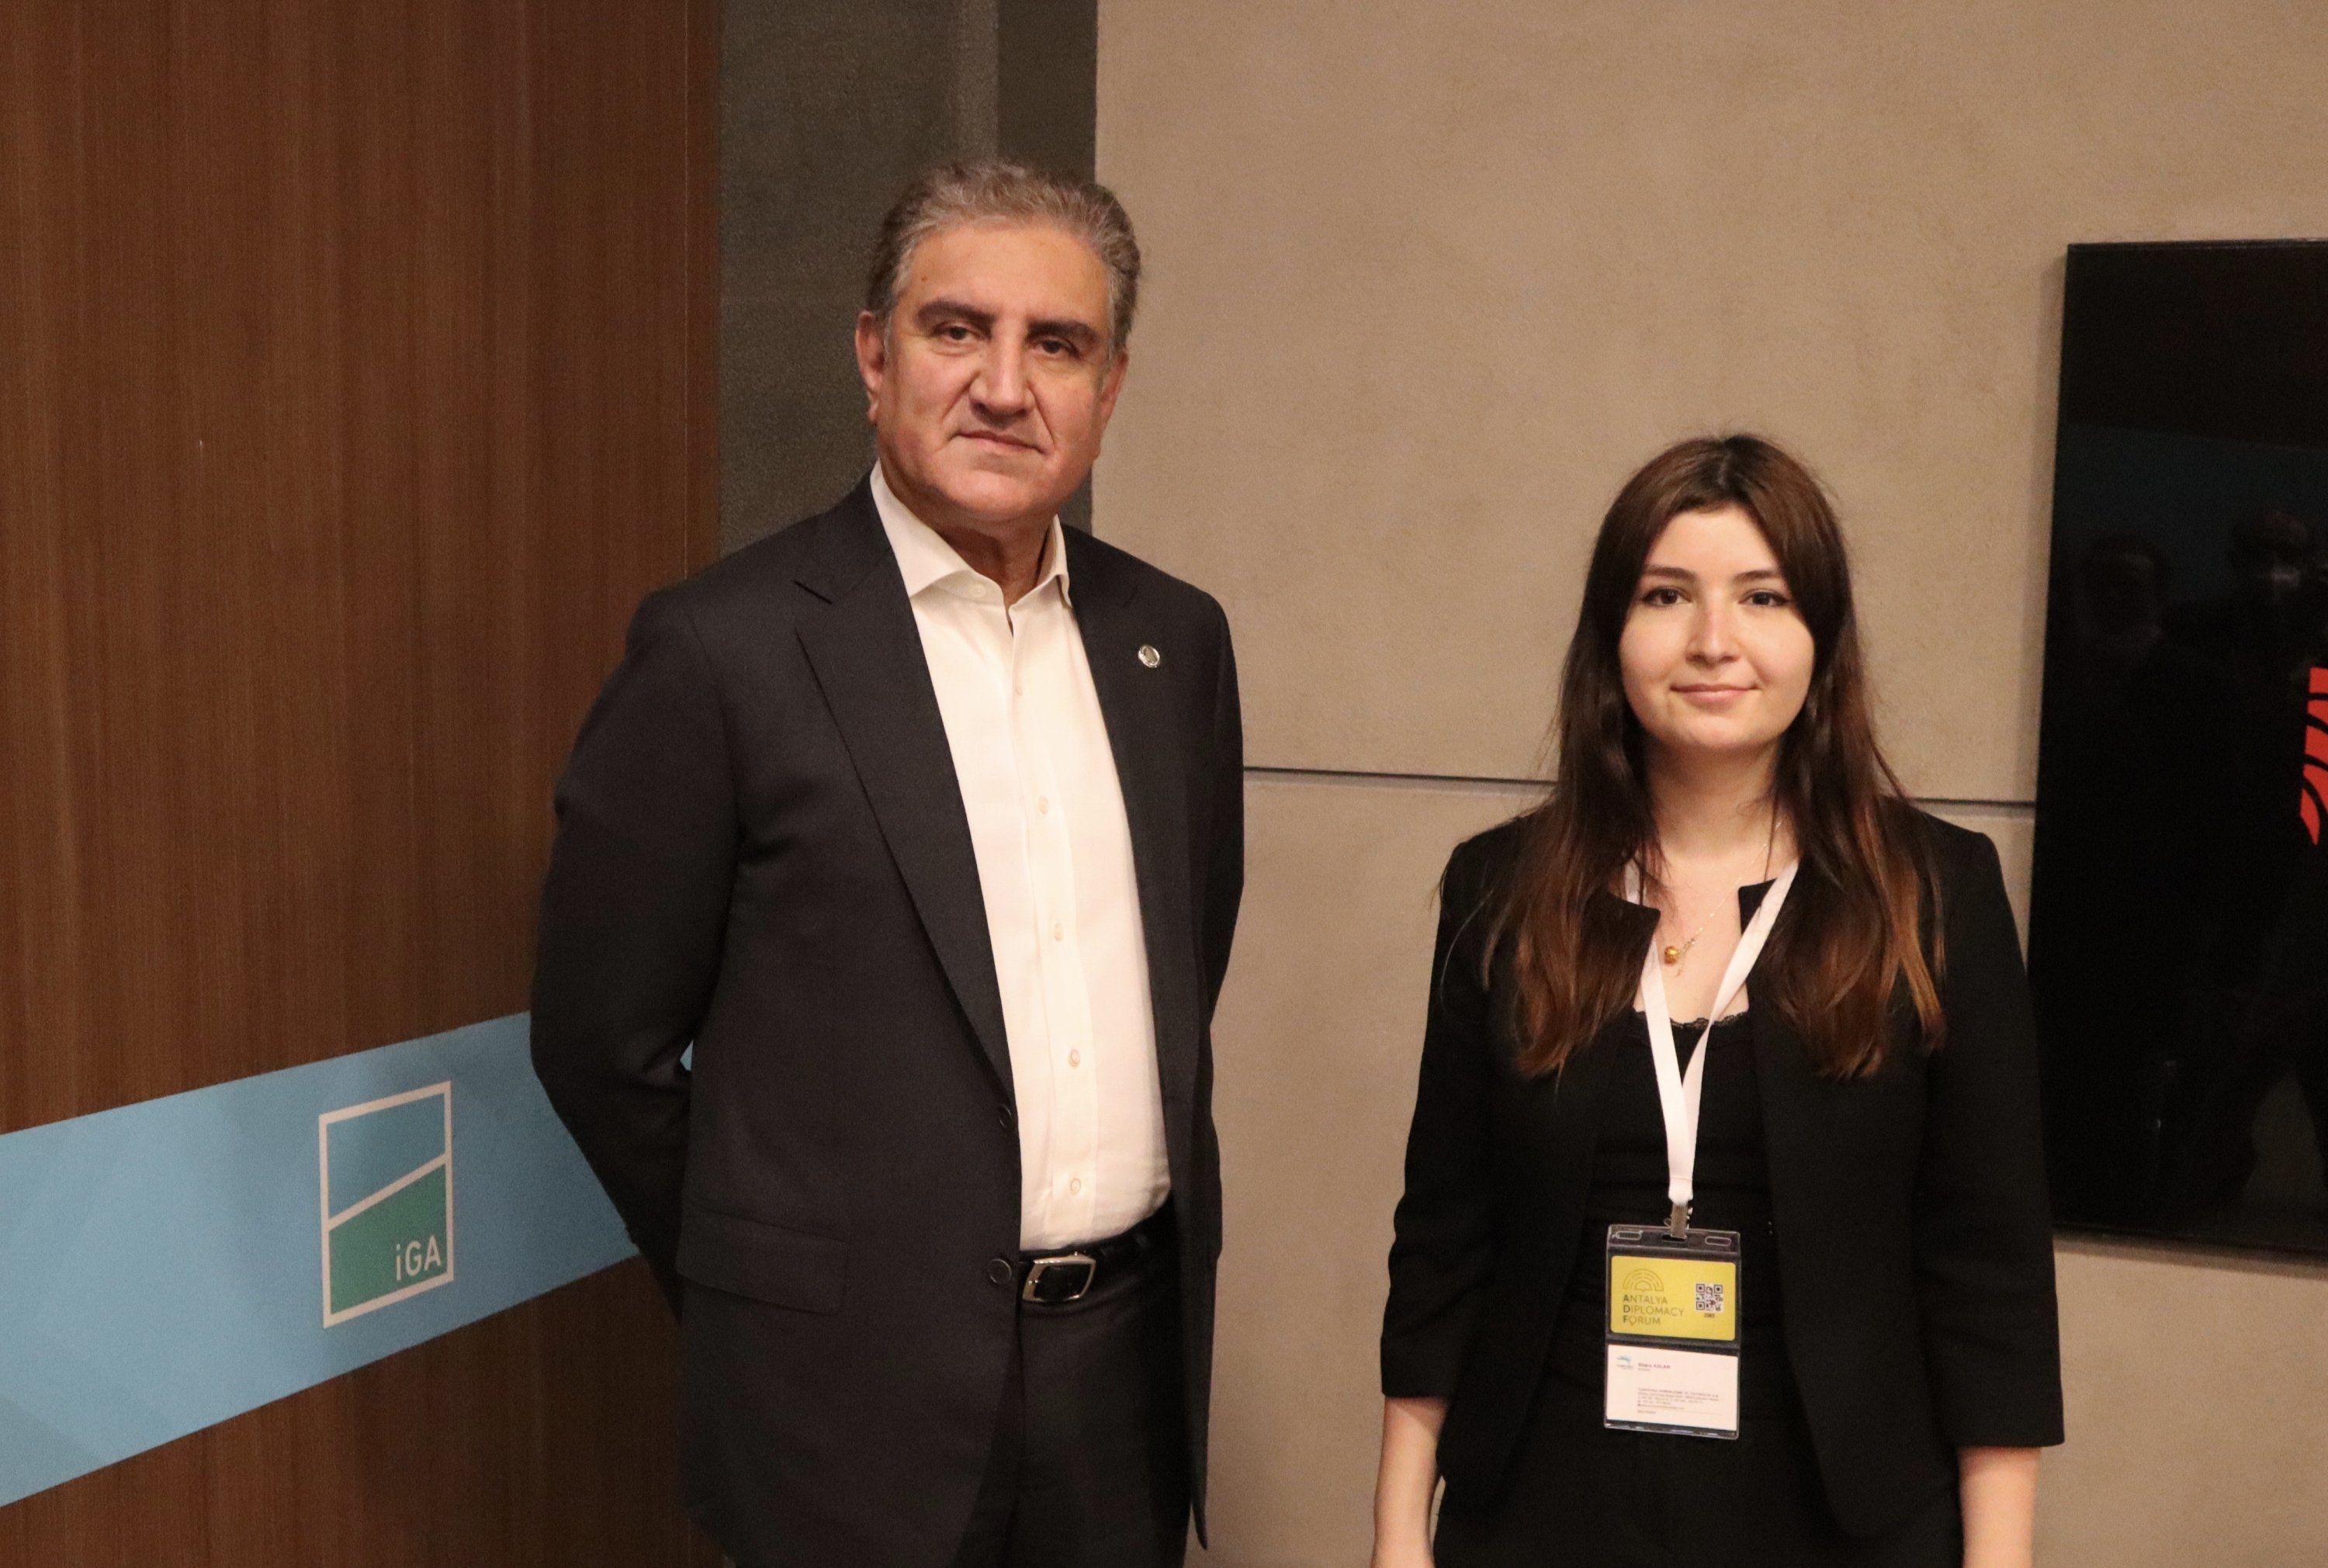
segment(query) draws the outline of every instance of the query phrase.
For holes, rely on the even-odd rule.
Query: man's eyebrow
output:
[[[995,320],[993,314],[957,300],[936,298],[925,303],[915,313],[915,322],[925,329],[949,319],[960,319],[981,330],[990,330]]]
[[[1089,324],[1070,318],[1053,320],[1037,320],[1029,323],[1028,333],[1028,338],[1055,337],[1065,338],[1084,350],[1094,348],[1103,341],[1102,333]]]
[[[983,332],[991,332],[998,319],[995,314],[962,301],[940,297],[925,302],[915,313],[915,322],[925,331],[947,321],[959,320]],[[1103,334],[1090,324],[1072,318],[1034,320],[1028,324],[1028,338],[1061,337],[1087,352],[1105,342]]]

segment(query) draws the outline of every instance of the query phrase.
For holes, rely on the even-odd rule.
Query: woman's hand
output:
[[[1444,1399],[1394,1398],[1385,1400],[1381,1456],[1375,1502],[1375,1542],[1370,1568],[1432,1568],[1431,1515],[1438,1481],[1436,1447],[1447,1407]]]
[[[1960,1501],[1966,1544],[1964,1568],[2030,1568],[2033,1561],[2033,1532],[2039,1449],[1968,1448],[1959,1451]]]

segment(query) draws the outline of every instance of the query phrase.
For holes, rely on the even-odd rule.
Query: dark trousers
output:
[[[1899,1529],[1873,1541],[1846,1536],[1827,1510],[1800,1408],[1783,1399],[1759,1411],[1748,1400],[1736,1441],[1605,1430],[1601,1390],[1555,1372],[1547,1375],[1510,1483],[1502,1498],[1484,1507],[1450,1487],[1441,1507],[1434,1556],[1440,1568],[1957,1568],[1962,1560],[1961,1529],[1954,1490],[1935,1498]]]
[[[1081,1300],[1056,1305],[1019,1302],[1018,1342],[990,1460],[955,1568],[1179,1568],[1185,1555],[1189,1510],[1176,1248],[1167,1244],[1096,1284]]]

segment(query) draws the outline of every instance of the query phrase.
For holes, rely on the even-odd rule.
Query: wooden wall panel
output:
[[[573,9],[502,0],[30,1],[0,31],[0,785],[10,805],[0,838],[0,1024],[23,1048],[0,1053],[0,1131],[446,1028],[523,1006],[531,906],[549,829],[548,785],[643,590],[680,575],[716,538],[707,455],[712,259],[703,248],[711,6],[631,0]]]
[[[552,779],[638,597],[716,550],[716,0],[11,0],[0,33],[0,1132],[431,1032],[523,1008]],[[66,1564],[681,1563],[693,1548],[673,1503],[669,1329],[631,1264],[349,1376],[0,1511],[0,1561]]]

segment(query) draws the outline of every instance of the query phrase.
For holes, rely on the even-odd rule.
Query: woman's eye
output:
[[[1671,606],[1681,602],[1680,591],[1673,587],[1660,586],[1648,588],[1643,593],[1640,603],[1649,606],[1662,607]]]
[[[1785,594],[1777,590],[1764,589],[1756,591],[1749,596],[1747,603],[1759,607],[1781,608],[1789,605],[1790,601]]]

